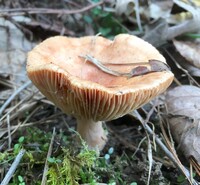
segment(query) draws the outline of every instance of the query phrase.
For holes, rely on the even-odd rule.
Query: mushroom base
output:
[[[80,135],[84,141],[89,145],[87,146],[91,149],[94,149],[99,148],[97,149],[102,150],[104,147],[106,143],[107,139],[107,137],[104,130],[102,126],[102,121],[100,121],[96,122],[92,120],[82,119],[77,119],[77,130]]]

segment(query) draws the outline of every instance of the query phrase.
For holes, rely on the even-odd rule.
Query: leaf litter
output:
[[[12,182],[16,184],[24,181],[28,184],[32,183],[37,184],[41,182],[41,178],[37,179],[39,173],[40,177],[44,168],[47,154],[49,149],[52,158],[49,163],[52,172],[56,172],[54,166],[59,166],[61,157],[65,153],[68,157],[68,162],[72,162],[75,158],[71,157],[80,152],[80,148],[75,143],[74,138],[76,134],[68,128],[76,128],[72,117],[65,116],[32,87],[27,87],[15,96],[5,108],[2,115],[0,123],[0,152],[1,150],[0,161],[4,169],[1,173],[1,177],[4,177],[9,168],[12,159],[15,158],[22,148],[26,149],[25,158],[18,167],[16,172],[12,178]],[[96,169],[95,173],[97,182],[109,184],[115,183],[118,184],[146,184],[149,178],[152,184],[160,183],[167,184],[171,181],[171,184],[177,183],[177,178],[181,176],[176,170],[173,163],[158,146],[156,152],[153,146],[154,140],[145,140],[140,144],[141,140],[146,137],[146,134],[135,117],[125,116],[106,125],[107,129],[110,134],[110,142],[104,150],[97,160],[95,165]],[[20,88],[28,80],[25,73],[26,52],[36,44],[26,39],[24,29],[21,30],[8,20],[1,19],[2,27],[1,32],[1,44],[0,57],[2,62],[0,72],[1,76],[6,76],[9,88],[14,86],[14,89],[1,89],[0,100],[2,106],[16,89]],[[174,119],[181,125],[172,126],[171,132],[178,145],[175,149],[183,151],[188,161],[195,161],[191,164],[199,163],[199,144],[198,140],[199,134],[199,124],[197,114],[191,114],[198,110],[198,103],[192,93],[197,91],[193,89],[189,92],[189,97],[175,97],[182,107],[177,108],[170,96],[174,95],[173,89],[166,94],[164,102],[161,96],[158,107],[166,105],[169,108],[167,114],[172,116],[166,118],[169,123]],[[141,15],[142,15],[134,1],[127,1],[121,12],[130,12],[126,15],[131,23],[137,22],[135,26],[140,28],[140,33],[142,33],[141,25],[147,24]],[[39,25],[41,29],[46,29],[48,32],[48,24],[52,21],[46,21],[52,16],[39,16],[37,15],[28,18],[35,20],[37,24],[32,25],[20,18],[14,23],[23,23],[21,29],[25,25],[29,25],[33,30]],[[160,134],[159,121],[161,120],[154,113],[165,114],[156,106],[150,117],[147,116],[148,124],[154,122],[156,134]],[[82,173],[82,184],[93,183],[97,183],[86,177],[89,175],[95,179],[89,168],[84,170],[88,173]],[[187,68],[183,68],[182,78],[178,78],[180,84],[185,82],[183,76],[190,80],[189,71]],[[149,110],[152,104],[149,104],[138,110],[143,117]],[[62,34],[75,35],[73,29],[63,29]],[[76,9],[82,7],[75,2],[71,2],[67,5]],[[53,151],[50,141],[52,137],[52,131],[54,127],[56,131],[53,144]],[[62,28],[63,24],[55,24],[57,29],[52,30],[58,34]],[[167,37],[163,36],[161,40],[157,40],[159,46],[162,40],[174,38],[174,34]],[[151,38],[156,39],[158,34],[156,29],[153,28]],[[163,28],[163,33],[166,33],[166,28],[171,35],[173,29],[167,29],[167,22]],[[71,20],[80,20],[80,16],[74,16],[72,11]],[[64,147],[70,148],[70,154],[66,154],[62,149]],[[80,33],[81,28],[80,25],[75,28],[79,28],[79,35],[85,35],[85,29]],[[27,171],[31,169],[31,173],[28,174],[20,168],[24,166]],[[110,147],[114,148],[114,153],[109,154]],[[192,6],[190,3],[182,6],[187,8]],[[188,166],[188,164],[180,157],[183,164]],[[19,140],[20,136],[24,136],[26,140]],[[187,25],[193,25],[197,18],[196,19]],[[190,110],[191,115],[188,115],[186,109]],[[179,1],[175,1],[176,4],[183,5]],[[109,161],[103,157],[109,155]],[[75,146],[76,150],[72,149],[70,145]],[[134,13],[141,16],[133,17]],[[190,146],[187,142],[196,144]],[[192,80],[187,83],[195,84]],[[196,181],[192,180],[191,184],[195,184]],[[187,141],[183,141],[186,134]],[[161,14],[166,16],[169,12]],[[178,63],[178,61],[171,61],[170,62]],[[187,125],[178,129],[184,124]],[[194,10],[189,8],[189,12]],[[149,169],[152,164],[152,170]],[[136,9],[132,10],[133,6]],[[171,69],[174,73],[174,68]],[[150,161],[150,166],[147,164]],[[128,9],[132,11],[125,11]],[[198,171],[198,164],[196,167]],[[193,59],[189,59],[193,62]],[[178,138],[182,134],[184,135]],[[175,177],[169,177],[170,175]],[[147,156],[150,160],[148,161]]]
[[[183,85],[170,90],[166,95],[166,101],[167,113],[169,116],[168,121],[169,127],[170,125],[170,130],[174,138],[178,145],[178,150],[182,151],[186,158],[189,160],[190,157],[194,158],[198,165],[200,166],[200,122],[200,118],[198,113],[200,108],[200,88],[194,86],[184,85]],[[200,175],[200,171],[196,171],[199,173]]]

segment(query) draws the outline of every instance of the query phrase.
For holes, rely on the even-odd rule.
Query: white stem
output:
[[[84,141],[88,144],[89,148],[94,149],[99,148],[97,149],[102,150],[104,147],[106,143],[107,139],[106,135],[102,126],[102,122],[100,121],[94,122],[96,121],[85,119],[77,119],[77,130],[80,135]]]

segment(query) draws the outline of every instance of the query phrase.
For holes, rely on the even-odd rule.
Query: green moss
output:
[[[78,185],[80,180],[84,182],[94,182],[94,175],[92,171],[92,168],[96,159],[97,159],[97,155],[95,151],[91,150],[88,150],[85,146],[81,151],[80,153],[76,154],[73,153],[69,150],[63,149],[64,155],[63,160],[53,159],[55,160],[47,160],[49,161],[49,165],[50,167],[48,172],[47,179],[48,184],[55,185]]]

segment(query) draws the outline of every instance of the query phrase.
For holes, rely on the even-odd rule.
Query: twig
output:
[[[200,9],[198,8],[196,8],[188,4],[183,2],[184,1],[177,0],[173,0],[178,6],[186,10],[192,14],[194,19],[186,21],[178,25],[170,27],[168,30],[167,36],[167,40],[171,40],[177,36],[182,34],[184,33],[191,32],[195,32],[200,30],[200,23],[199,25],[200,17]]]
[[[80,57],[85,59],[85,60],[90,62],[96,66],[104,72],[110,74],[114,76],[120,76],[131,77],[131,74],[129,73],[121,73],[117,71],[112,70],[109,68],[108,68],[101,63],[100,61],[93,57],[89,55],[84,55],[86,56],[78,56]]]
[[[87,54],[84,56],[80,55],[79,57],[84,58],[86,62],[87,61],[91,62],[93,64],[101,70],[106,73],[115,76],[121,76],[129,78],[131,78],[135,76],[139,76],[155,72],[169,71],[171,70],[169,66],[167,64],[155,59],[151,59],[147,61],[149,62],[130,63],[118,63],[120,64],[114,63],[107,63],[105,64],[122,65],[137,65],[136,67],[132,68],[133,69],[129,72],[124,72],[126,73],[115,71],[107,67],[97,59]],[[143,65],[149,65],[150,69],[146,68],[148,67]]]
[[[109,131],[110,134],[111,132],[114,136],[115,137],[117,138],[119,142],[125,146],[127,149],[128,147],[131,151],[135,151],[134,152],[132,155],[133,157],[136,153],[137,152],[139,152],[143,154],[146,154],[146,152],[145,152],[139,148],[141,146],[139,146],[141,142],[140,140],[140,142],[138,146],[137,147],[135,146],[130,142],[129,142],[122,137],[111,129],[111,127],[107,127],[107,128]],[[160,162],[166,166],[174,167],[174,164],[169,162],[170,161],[164,160],[163,160],[155,156],[153,156],[153,159]],[[144,138],[143,138],[142,140],[144,140]],[[146,139],[146,136],[145,138]]]
[[[183,165],[181,169],[179,165],[180,164],[178,164],[176,159],[173,155],[168,149],[162,142],[155,134],[152,129],[147,125],[149,124],[142,124],[144,125],[144,129],[153,137],[154,135],[156,142],[165,153],[172,162],[177,166],[180,171],[184,173],[184,174],[187,178],[189,181],[190,183],[190,173]],[[142,123],[146,122],[145,121],[138,112],[138,111],[135,110],[134,112],[137,116],[137,119]],[[194,180],[191,184],[194,185],[198,185],[198,182]]]
[[[168,55],[174,63],[178,69],[179,69],[185,73],[188,77],[188,78],[192,80],[196,86],[200,87],[199,83],[192,77],[188,71],[189,70],[184,69],[176,60],[168,50],[164,48],[164,50]],[[179,83],[179,85],[183,85],[181,84]]]
[[[153,29],[151,29],[147,32],[145,34],[142,38],[147,41],[151,43],[152,45],[157,46],[161,45],[167,41],[167,40],[171,40],[180,35],[191,32],[199,32],[200,30],[200,23],[199,25],[200,19],[200,8],[195,8],[188,4],[182,1],[178,0],[173,0],[174,2],[175,3],[182,8],[187,10],[188,11],[192,14],[193,18],[189,20],[185,20],[185,21],[179,24],[172,26],[168,25],[167,21],[164,19],[160,18],[156,23],[156,24],[151,25],[153,26]]]
[[[42,180],[41,185],[46,185],[47,175],[49,167],[48,166],[48,158],[51,156],[53,147],[54,139],[56,134],[55,129],[55,128],[54,126],[52,136],[49,148],[47,155],[45,164],[44,169]]]
[[[10,149],[11,148],[11,144],[12,140],[11,135],[10,122],[10,116],[8,113],[7,118],[7,125],[8,139],[8,148]]]
[[[11,166],[5,177],[1,183],[0,185],[7,185],[12,177],[19,163],[25,152],[25,150],[23,149],[21,150],[20,150],[14,161]]]
[[[39,124],[41,125],[42,124],[49,124],[55,122],[55,121],[51,119],[56,119],[56,117],[59,117],[57,116],[64,114],[62,113],[56,113],[58,114],[54,114],[50,116],[45,120],[42,120],[41,122],[41,120],[33,122],[30,122],[25,124],[25,122],[26,120],[22,122],[19,122],[18,125],[11,126],[10,130],[12,131],[11,134],[12,135],[15,130],[19,128],[28,127]],[[7,133],[7,128],[3,128],[1,129],[0,127],[0,140],[2,136],[6,133]],[[7,139],[8,135],[7,137],[4,138]]]
[[[91,4],[87,6],[80,9],[73,10],[57,9],[40,8],[25,8],[9,9],[5,9],[0,11],[0,17],[11,16],[16,16],[30,14],[62,14],[68,15],[72,14],[81,13],[89,10],[95,7],[103,4],[104,2],[105,1],[100,1],[100,2],[93,4]]]
[[[4,123],[2,122],[6,117],[6,116],[16,109],[18,107],[23,103],[26,101],[27,101],[34,95],[32,94],[27,96],[21,100],[19,101],[21,102],[17,102],[17,104],[10,108],[9,111],[6,112],[0,119],[0,126]]]
[[[22,106],[18,108],[18,110],[14,113],[11,114],[10,113],[8,114],[6,115],[8,116],[10,114],[10,118],[8,119],[11,121],[12,121],[23,114],[26,110],[27,112],[30,111],[37,106],[37,102],[36,101],[32,102],[28,101],[30,102],[27,101],[27,103],[22,105]],[[0,123],[1,121],[0,125],[4,126],[2,125],[6,124],[6,119],[5,121],[6,116],[3,121],[3,119],[0,119]]]
[[[10,103],[15,97],[17,94],[18,94],[23,90],[28,87],[31,83],[31,81],[29,81],[23,85],[12,94],[6,101],[2,106],[0,109],[0,116],[1,116],[4,110]]]
[[[13,88],[13,86],[12,82],[8,79],[7,79],[0,75],[0,85],[5,86],[5,88]]]
[[[12,135],[16,132],[18,128],[23,127],[23,124],[24,126],[26,122],[30,119],[33,114],[35,114],[35,112],[37,112],[40,108],[42,106],[37,106],[39,107],[35,107],[37,108],[33,110],[26,118],[23,122],[20,122],[16,125],[15,130],[14,128],[10,134],[11,135]],[[8,136],[9,137],[9,135],[5,137],[5,140]]]
[[[14,130],[11,132],[11,136],[12,134],[16,129],[21,128],[33,126],[39,124],[39,125],[44,124],[48,124],[55,123],[55,120],[46,120],[42,121],[30,122],[23,125],[22,125],[21,121],[18,125],[14,126],[11,126],[11,130]],[[7,134],[7,128],[2,128],[4,129],[0,129],[0,137],[2,137],[6,132]],[[7,138],[6,136],[5,139]],[[1,147],[0,149],[1,151]]]
[[[135,151],[132,155],[133,158],[139,150],[142,143],[146,140],[146,135],[139,143],[136,150]]]
[[[147,185],[151,184],[150,183],[151,172],[152,170],[153,159],[152,155],[153,157],[152,153],[152,149],[150,139],[148,134],[147,134],[148,148],[147,157],[148,155],[149,167],[148,174]]]
[[[137,24],[140,32],[143,32],[143,29],[141,23],[140,17],[140,13],[139,0],[134,0],[135,5],[135,9]]]
[[[174,146],[173,147],[171,143],[173,143],[169,141],[169,138],[168,138],[163,125],[162,120],[160,123],[162,133],[166,144],[170,151],[174,157],[176,161],[177,165],[179,168],[183,173],[187,178],[187,176],[185,172],[184,168],[179,159],[176,153]],[[191,179],[188,179],[190,183],[191,184],[192,184],[190,180]],[[171,133],[168,134],[171,135]],[[159,116],[160,118],[160,115]]]
[[[141,123],[143,126],[145,130],[147,136],[148,146],[148,150],[147,154],[149,163],[149,167],[148,174],[147,185],[151,184],[150,183],[150,179],[152,167],[153,161],[152,149],[150,140],[149,133],[145,128],[145,127],[147,124],[150,118],[153,113],[155,106],[153,106],[153,107],[149,112],[147,115],[146,119],[142,121],[141,122]],[[153,139],[155,139],[155,136],[153,136]],[[137,114],[140,114],[137,112],[136,110]]]

